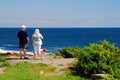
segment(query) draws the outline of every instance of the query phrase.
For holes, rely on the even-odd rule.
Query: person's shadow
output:
[[[20,60],[19,56],[18,58],[16,57],[11,57],[9,58],[9,57],[5,59],[7,60]]]

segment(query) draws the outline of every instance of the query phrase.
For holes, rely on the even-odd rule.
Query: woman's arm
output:
[[[43,38],[42,34],[41,33],[40,36],[42,40]]]

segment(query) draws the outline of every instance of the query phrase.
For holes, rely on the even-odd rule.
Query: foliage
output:
[[[119,75],[120,73],[120,50],[119,48],[115,46],[115,44],[109,42],[109,41],[104,40],[99,43],[98,44],[92,43],[88,46],[86,46],[83,48],[81,53],[79,53],[78,60],[78,62],[76,66],[77,70],[78,73],[83,76],[90,76],[92,74],[100,73],[104,74],[105,73],[113,75]]]
[[[76,46],[77,47],[72,47],[74,48],[70,47],[66,48],[60,50],[60,54],[65,58],[73,58],[78,56],[78,55],[81,51],[81,49],[80,48]]]
[[[0,67],[10,66],[10,65],[6,59],[6,57],[4,56],[0,56]]]

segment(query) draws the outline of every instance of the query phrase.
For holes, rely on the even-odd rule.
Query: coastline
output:
[[[10,54],[8,55],[12,54],[10,55],[15,54],[19,55],[19,51],[14,51],[10,50],[12,51],[8,50],[4,50],[0,49],[0,55],[3,54],[1,55],[7,54],[5,55]],[[29,55],[33,56],[35,54],[32,52],[26,52],[27,55]]]
[[[19,51],[6,50],[4,50],[0,49],[0,56],[2,53],[2,55],[6,54],[4,55],[8,54],[12,54],[10,55],[14,54],[19,55]],[[33,56],[35,54],[31,51],[27,51],[26,54],[28,56]],[[48,55],[46,54],[51,54],[47,52],[44,54]]]

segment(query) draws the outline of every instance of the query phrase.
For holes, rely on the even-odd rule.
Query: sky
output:
[[[0,0],[0,27],[20,27],[21,25],[25,25],[29,27],[120,27],[120,0]]]

